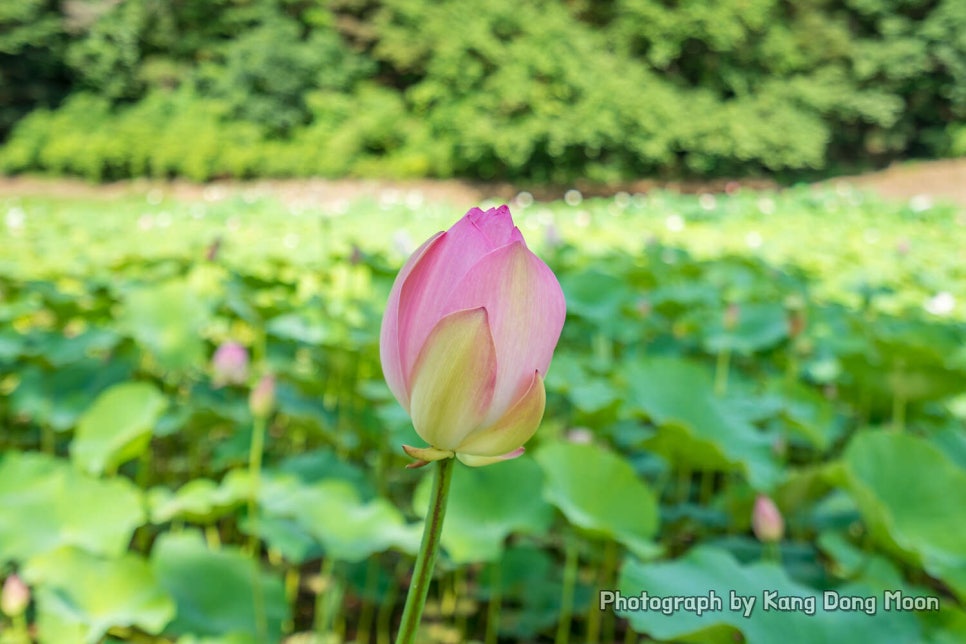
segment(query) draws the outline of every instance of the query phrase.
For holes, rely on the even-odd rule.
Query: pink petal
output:
[[[429,336],[416,362],[411,379],[411,415],[416,432],[432,447],[438,450],[454,451],[467,434],[479,427],[490,406],[496,375],[496,358],[485,308],[457,311],[442,318]]]
[[[497,375],[491,410],[483,423],[487,425],[495,423],[529,388],[535,371],[546,374],[566,317],[566,304],[562,290],[552,271],[521,242],[514,242],[490,253],[473,266],[454,290],[444,310],[449,311],[479,307],[486,308],[496,351]]]
[[[407,391],[411,391],[411,373],[417,357],[427,337],[440,318],[457,309],[451,308],[445,309],[443,305],[450,297],[457,284],[470,268],[493,249],[490,240],[465,216],[429,247],[401,285],[399,299],[398,334],[401,366],[408,386]]]
[[[399,308],[401,291],[409,276],[426,253],[444,233],[440,232],[430,238],[412,254],[397,275],[389,296],[380,331],[380,358],[385,379],[394,396],[408,412],[409,408],[409,388],[406,379],[407,371],[401,359],[399,332]]]
[[[516,241],[523,241],[522,234],[514,225],[510,211],[506,204],[483,212],[480,208],[473,208],[466,214],[465,218],[484,234],[490,242],[490,251]]]

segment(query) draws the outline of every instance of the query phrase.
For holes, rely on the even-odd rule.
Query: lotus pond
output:
[[[541,203],[522,193],[509,205],[530,246],[559,275],[569,313],[547,380],[547,411],[523,458],[482,468],[456,467],[437,573],[423,622],[425,642],[829,642],[833,641],[960,642],[966,634],[966,213],[925,199],[889,204],[843,185],[689,197],[666,192]],[[0,197],[0,578],[10,578],[0,613],[0,642],[97,643],[391,642],[400,616],[430,490],[427,470],[409,470],[401,444],[422,444],[382,379],[377,344],[382,311],[396,272],[411,250],[476,204],[429,203],[418,191],[388,191],[355,201],[292,203],[241,188],[183,201],[157,189],[124,197],[72,199],[42,196]],[[233,383],[218,382],[211,357],[226,341],[243,345],[251,363]],[[759,496],[773,500],[783,519],[777,542],[756,538],[751,519]],[[267,418],[251,414],[249,391],[267,373],[276,377],[274,409]],[[695,600],[716,596],[723,604],[695,611]]]

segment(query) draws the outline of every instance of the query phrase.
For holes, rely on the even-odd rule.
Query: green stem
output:
[[[700,481],[699,502],[704,506],[710,505],[714,492],[714,481],[715,471],[708,469],[703,469],[700,474]]]
[[[576,536],[567,536],[565,548],[565,563],[564,568],[560,618],[554,644],[568,644],[570,635],[574,598],[578,569],[578,553]]]
[[[630,625],[629,622],[624,635],[624,644],[633,644],[637,639],[637,634]]]
[[[258,510],[257,506],[260,484],[260,480],[266,425],[266,420],[264,416],[257,415],[254,419],[249,458],[249,471],[251,479],[248,503],[248,512],[250,524],[249,531],[249,550],[253,560],[253,584],[254,602],[253,609],[257,632],[261,638],[267,637],[267,624],[263,593],[261,587],[261,577],[259,573],[260,551],[259,542]]]
[[[678,487],[679,503],[684,504],[688,503],[690,500],[691,494],[692,472],[687,465],[682,465],[678,473]]]
[[[370,643],[370,636],[375,615],[375,607],[372,598],[377,594],[378,574],[378,566],[375,559],[371,559],[367,562],[364,594],[357,627],[355,641],[366,644]]]
[[[780,543],[776,541],[770,541],[763,544],[763,560],[769,562],[773,562],[781,566],[782,561],[780,549]]]
[[[460,598],[467,596],[467,592],[465,574],[463,567],[457,567],[454,572],[454,592],[456,597],[455,614],[455,628],[461,639],[464,639],[463,635],[466,631],[466,622],[467,612],[461,608]]]
[[[298,567],[292,566],[287,569],[284,582],[286,598],[288,605],[293,609],[283,625],[283,631],[287,634],[293,632],[295,627],[294,620],[291,616],[295,612],[294,608],[298,599],[298,594],[300,582],[300,573]]]
[[[44,422],[41,427],[41,448],[44,453],[52,455],[55,453],[55,445],[56,441],[54,429]]]
[[[314,625],[316,633],[323,635],[331,630],[331,610],[338,591],[335,581],[335,559],[327,554],[323,560],[320,569],[320,590],[316,597]]]
[[[136,478],[136,483],[139,488],[144,491],[148,489],[150,482],[151,450],[147,449],[139,456]],[[139,527],[135,533],[135,546],[138,551],[146,554],[149,548],[149,541],[150,535],[148,525],[146,524]]]
[[[799,366],[797,357],[795,354],[795,349],[794,347],[790,350],[786,367],[786,382],[790,385],[794,384],[798,379],[799,371]]]
[[[416,636],[428,593],[433,571],[439,550],[441,529],[443,523],[454,464],[454,458],[439,460],[434,474],[433,485],[424,531],[404,609],[399,631],[396,640],[396,644],[411,644],[416,641]]]
[[[12,618],[13,626],[13,635],[12,642],[15,644],[30,644],[30,637],[25,612],[20,613]]]
[[[499,632],[499,620],[502,601],[502,561],[497,561],[491,566],[490,595],[487,613],[485,640],[485,644],[496,644]]]
[[[905,398],[899,394],[894,394],[893,401],[893,421],[894,429],[901,432],[905,427],[906,405]]]
[[[722,350],[718,352],[715,374],[714,389],[716,396],[722,396],[727,392],[730,358],[731,352],[728,348]]]
[[[605,547],[603,567],[601,577],[601,590],[616,587],[616,582],[619,554],[619,549],[616,541],[610,540]],[[604,642],[615,642],[616,622],[616,615],[613,610],[604,612],[602,619],[602,638]],[[601,612],[594,609],[592,612]]]
[[[398,593],[398,585],[395,583],[391,583],[380,605],[376,619],[376,644],[389,644],[391,640],[390,624]],[[397,564],[392,578],[397,579],[405,573],[405,563],[401,559]]]

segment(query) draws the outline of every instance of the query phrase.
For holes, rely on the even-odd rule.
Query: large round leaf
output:
[[[542,497],[543,474],[532,459],[524,457],[485,467],[475,468],[457,466],[453,474],[449,499],[442,534],[442,543],[451,559],[458,564],[495,561],[502,555],[505,538],[515,532],[534,534],[545,533],[552,519],[552,509]],[[433,476],[425,476],[417,489],[414,505],[418,514],[425,515],[429,501]]]
[[[407,523],[397,508],[383,498],[376,498],[364,501],[351,483],[340,479],[327,479],[307,485],[293,475],[270,476],[264,480],[259,495],[262,511],[270,517],[293,519],[323,547],[327,556],[344,561],[359,562],[376,553],[393,548],[412,553],[418,548],[422,526]]]
[[[41,454],[9,453],[0,458],[0,562],[23,560],[64,545],[73,545],[96,554],[117,556],[126,550],[134,529],[145,521],[140,492],[128,480],[120,478],[104,481],[91,478],[78,471],[65,461]]]
[[[966,598],[966,471],[956,465],[933,444],[926,440],[909,434],[880,431],[867,431],[856,436],[848,446],[837,474],[852,494],[874,537],[886,546],[898,550],[898,554],[914,563],[922,563],[928,572],[949,584],[960,598]]]
[[[177,608],[176,617],[167,630],[173,634],[190,633],[203,636],[242,634],[257,636],[258,630],[255,620],[255,563],[235,547],[224,547],[217,551],[209,551],[199,533],[168,534],[158,537],[151,555],[151,565],[160,584],[174,598]],[[281,635],[281,627],[288,614],[283,583],[279,577],[258,570],[258,591],[261,595],[266,618],[268,642],[277,642]]]
[[[232,512],[249,497],[249,484],[236,476],[226,478],[220,485],[209,479],[200,478],[190,481],[174,492],[163,486],[155,487],[148,491],[147,500],[152,523],[161,524],[176,518],[180,518],[196,523],[210,523]]]
[[[759,430],[729,405],[729,400],[716,397],[708,372],[699,365],[683,359],[663,357],[631,364],[625,375],[630,387],[628,402],[630,409],[644,414],[660,427],[658,434],[648,442],[648,447],[664,456],[673,463],[681,463],[697,469],[719,469],[730,470],[740,467],[746,474],[752,486],[758,489],[770,489],[781,479],[781,470],[773,454],[771,438]]]
[[[646,556],[653,553],[654,547],[650,541],[658,529],[657,499],[649,486],[638,478],[629,463],[617,455],[595,445],[581,445],[561,442],[542,446],[536,453],[535,458],[546,475],[545,497],[563,512],[569,521],[577,527],[618,541],[636,553]]]
[[[136,555],[126,553],[117,559],[105,559],[71,547],[65,547],[31,559],[23,570],[24,578],[37,588],[38,619],[41,641],[62,642],[76,641],[70,634],[81,634],[80,641],[96,642],[113,626],[135,626],[151,634],[159,634],[174,616],[175,606],[171,598],[159,585],[148,563]]]
[[[618,614],[628,619],[633,629],[656,639],[694,642],[733,641],[723,629],[740,631],[748,644],[770,644],[778,640],[785,644],[848,641],[891,642],[916,642],[921,640],[918,624],[912,612],[884,612],[879,595],[877,614],[869,615],[863,612],[824,610],[822,593],[792,580],[779,565],[763,562],[742,566],[726,550],[700,545],[680,559],[671,562],[647,563],[631,558],[625,559],[618,585],[624,596],[639,598],[644,590],[651,597],[709,596],[712,590],[721,601],[721,610],[708,611],[699,616],[695,612],[681,609],[664,614],[659,610],[617,610]],[[777,593],[771,598],[786,597],[810,598],[814,603],[814,614],[798,611],[780,611],[766,604],[767,593]],[[754,600],[746,617],[744,608],[731,608],[731,593]],[[847,594],[862,596],[876,596],[871,589],[853,585]]]
[[[138,457],[148,446],[154,427],[167,406],[167,399],[154,385],[144,382],[126,382],[114,386],[103,392],[81,417],[71,447],[71,458],[83,469],[91,473],[99,473],[116,469],[118,465],[130,459]]]
[[[200,332],[207,320],[209,309],[208,299],[200,296],[185,280],[177,279],[160,284],[155,284],[130,290],[124,297],[124,307],[119,323],[122,329],[148,350],[161,368],[167,370],[180,370],[194,368],[200,365],[204,358],[204,344]]]

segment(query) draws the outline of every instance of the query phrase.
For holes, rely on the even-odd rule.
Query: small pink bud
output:
[[[567,431],[566,438],[569,442],[577,444],[591,444],[593,441],[593,434],[591,430],[585,427],[576,427]]]
[[[552,222],[546,226],[544,242],[548,248],[557,248],[563,244],[563,237],[558,227]]]
[[[773,501],[765,495],[758,495],[755,501],[752,518],[752,526],[754,534],[760,541],[768,543],[780,541],[784,534],[784,523],[781,513]]]
[[[270,375],[264,375],[250,393],[249,404],[252,415],[258,418],[267,418],[275,408],[275,391],[276,385],[274,376]]]
[[[16,617],[24,613],[30,601],[30,590],[16,574],[11,574],[6,579],[0,592],[0,610],[9,617]]]
[[[786,299],[785,304],[788,335],[792,339],[796,338],[802,334],[806,328],[807,324],[807,320],[805,308],[805,302],[801,296],[793,295]]]
[[[227,384],[237,385],[244,384],[248,378],[249,358],[247,350],[237,342],[227,341],[218,347],[212,359],[213,383],[215,387],[221,387]]]
[[[212,262],[216,261],[219,253],[222,241],[221,236],[215,238],[207,248],[205,256],[207,261]]]
[[[910,250],[910,244],[909,239],[903,238],[898,241],[896,246],[896,250],[898,254],[903,256],[908,254]]]
[[[736,303],[729,303],[727,306],[723,315],[723,326],[725,330],[732,330],[737,326],[740,316],[740,306]]]

